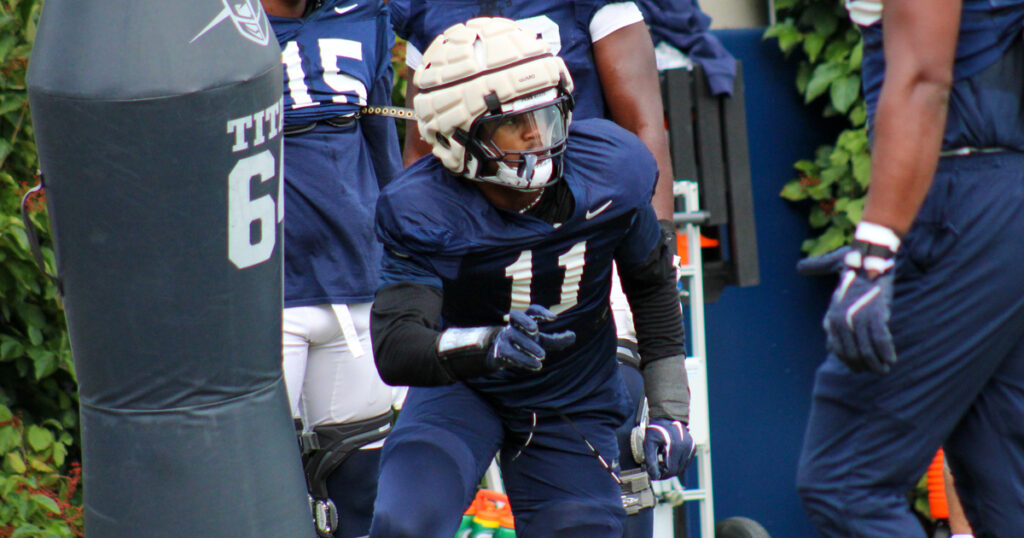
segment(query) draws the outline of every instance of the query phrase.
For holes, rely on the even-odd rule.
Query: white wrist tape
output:
[[[885,226],[865,221],[861,221],[857,226],[855,231],[854,238],[866,242],[887,247],[895,254],[898,250],[901,243],[900,239],[893,230]]]

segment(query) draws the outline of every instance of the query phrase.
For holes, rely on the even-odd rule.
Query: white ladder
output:
[[[689,428],[697,446],[694,460],[689,467],[697,470],[698,488],[686,489],[678,478],[653,482],[654,490],[659,502],[655,509],[655,538],[671,538],[675,536],[673,508],[683,502],[698,502],[700,538],[714,538],[714,517],[712,487],[711,448],[710,444],[703,286],[703,277],[699,223],[703,221],[705,213],[700,210],[697,183],[693,181],[676,181],[673,188],[675,197],[684,199],[685,211],[675,213],[676,228],[682,231],[687,241],[688,260],[681,268],[680,273],[684,291],[688,294],[688,305],[689,313],[687,337],[691,343],[690,350],[693,355],[686,358],[686,367],[691,394]]]

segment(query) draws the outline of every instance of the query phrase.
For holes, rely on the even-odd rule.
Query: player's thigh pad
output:
[[[315,315],[311,315],[310,341],[302,397],[302,409],[308,426],[351,422],[375,417],[390,411],[393,399],[393,390],[380,379],[372,355],[369,326],[370,303],[345,305],[323,305],[315,307]],[[344,309],[345,316],[337,315],[337,309]],[[342,321],[349,327],[346,331],[342,327]]]
[[[307,356],[310,345],[310,333],[315,319],[323,317],[317,306],[284,308],[283,312],[282,329],[282,346],[283,358],[282,367],[291,411],[294,418],[301,418],[300,400],[306,373]]]
[[[383,448],[378,493],[371,536],[391,537],[406,536],[451,538],[482,477],[501,442],[502,430],[500,420],[486,403],[460,383],[450,386],[427,388],[411,388],[394,430],[389,435]]]

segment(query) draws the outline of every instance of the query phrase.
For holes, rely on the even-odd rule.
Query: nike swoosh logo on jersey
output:
[[[358,3],[349,6],[341,7],[335,7],[334,10],[338,15],[344,14],[358,7]]]
[[[590,220],[606,210],[612,204],[612,200],[609,200],[597,208],[592,210],[588,210],[585,214],[585,220]]]

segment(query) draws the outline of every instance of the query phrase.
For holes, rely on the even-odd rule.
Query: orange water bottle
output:
[[[502,513],[499,520],[499,527],[493,536],[493,538],[515,538],[516,534],[514,528],[514,519],[510,508],[506,504],[506,509]]]
[[[493,503],[486,502],[478,506],[477,512],[473,518],[473,530],[470,538],[490,538],[494,537],[500,525],[500,515],[498,509]]]

